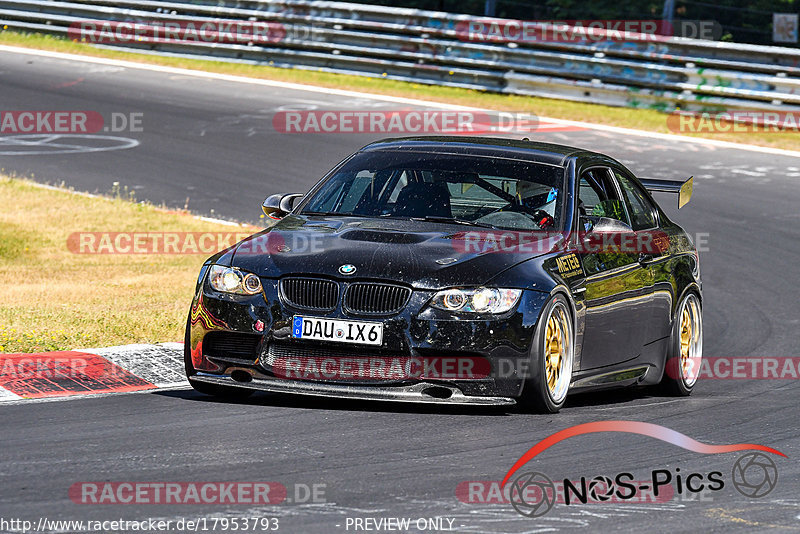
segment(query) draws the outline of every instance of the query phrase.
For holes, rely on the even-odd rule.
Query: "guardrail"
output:
[[[146,40],[124,43],[124,48],[150,53],[205,58],[382,77],[425,83],[641,108],[695,111],[750,110],[787,112],[800,110],[800,54],[794,49],[667,37],[629,36],[624,40],[564,42],[549,41],[521,42],[474,42],[464,37],[465,25],[487,19],[463,15],[337,2],[290,0],[237,0],[228,5],[209,1],[105,0],[70,1],[0,0],[0,24],[16,30],[44,32],[73,37],[68,28],[86,21],[140,22],[155,25],[177,20],[199,24],[215,20],[275,23],[283,28],[282,36],[264,42],[255,34],[240,43],[166,40],[162,42]]]

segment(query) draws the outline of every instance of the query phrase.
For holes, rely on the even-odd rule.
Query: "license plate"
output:
[[[307,339],[357,344],[382,345],[383,323],[350,321],[298,316],[293,316],[292,338]]]

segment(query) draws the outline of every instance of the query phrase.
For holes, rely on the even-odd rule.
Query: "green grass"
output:
[[[200,266],[209,254],[77,254],[68,247],[68,237],[75,232],[135,232],[150,231],[252,233],[255,227],[234,227],[200,220],[187,214],[168,211],[154,206],[130,201],[120,196],[113,198],[88,197],[63,190],[46,189],[23,180],[0,177],[0,277],[3,281],[3,296],[0,300],[0,353],[29,352],[75,349],[141,342],[181,341],[193,291]]]
[[[667,114],[652,110],[639,110],[516,95],[507,95],[466,89],[419,84],[383,78],[375,78],[327,73],[319,71],[298,70],[215,61],[157,56],[97,48],[87,44],[43,34],[25,34],[6,30],[0,32],[0,44],[125,60],[263,79],[306,84],[324,87],[404,97],[494,110],[531,113],[538,116],[580,121],[671,134],[667,124]],[[794,150],[800,150],[800,133],[758,131],[749,133],[718,133],[684,134],[691,136]]]

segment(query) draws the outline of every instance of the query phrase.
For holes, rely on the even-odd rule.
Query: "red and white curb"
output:
[[[163,343],[159,344],[136,344],[104,348],[24,354],[0,354],[0,403],[40,399],[47,399],[89,395],[142,391],[165,388],[189,387],[184,370],[182,343]]]

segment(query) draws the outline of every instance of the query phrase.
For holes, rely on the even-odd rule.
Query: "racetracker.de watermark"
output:
[[[76,533],[81,532],[96,533],[151,532],[267,532],[280,530],[280,521],[278,517],[261,515],[249,515],[221,516],[217,515],[205,516],[198,515],[189,517],[177,517],[170,519],[151,518],[141,519],[94,519],[84,520],[60,519],[42,516],[35,520],[0,517],[0,532],[27,534],[34,532],[67,532]]]
[[[92,231],[94,232],[74,232],[67,237],[67,249],[74,254],[96,255],[119,254],[152,255],[213,254],[230,247],[252,235],[246,232],[182,232],[178,231],[144,232],[135,232]],[[324,251],[323,236],[273,231],[266,234],[254,236],[240,244],[237,250],[237,255],[251,255],[289,253],[316,253]]]
[[[579,488],[582,484],[587,488],[584,492],[586,504],[640,504],[663,503],[671,501],[676,493],[670,485],[665,488],[656,488],[652,481],[638,481],[631,478],[622,480],[626,491],[620,495],[615,494],[614,482],[606,476],[599,476],[589,481],[573,480],[555,481],[552,486],[554,503],[564,504],[568,502],[568,492],[565,492],[565,482],[569,489]],[[512,494],[515,490],[511,484],[504,485],[499,481],[479,480],[481,481],[464,481],[459,483],[455,491],[457,499],[462,503],[474,505],[493,504],[508,504],[512,502]],[[533,492],[538,488],[534,485],[527,486],[524,491]]]
[[[434,110],[405,110],[323,110],[281,111],[275,114],[272,123],[276,132],[288,134],[432,134],[470,135],[498,133],[529,133],[536,132],[539,126],[538,116],[525,112],[514,112]]]
[[[485,358],[477,356],[430,357],[423,358],[378,356],[369,357],[354,357],[279,357],[271,362],[271,370],[277,377],[289,379],[358,381],[409,380],[431,379],[436,380],[463,380],[482,379],[490,376],[492,367],[489,361]]]
[[[9,357],[2,359],[0,366],[0,376],[4,380],[49,379],[67,378],[72,379],[80,379],[87,375],[92,365],[87,359],[79,357],[40,357],[20,355],[16,358]],[[118,367],[110,365],[100,371],[108,376],[113,376]]]
[[[72,40],[97,44],[170,43],[261,44],[273,44],[287,40],[301,40],[310,38],[313,27],[306,24],[289,24],[265,21],[219,20],[176,19],[170,20],[117,21],[99,20],[86,20],[73,22],[68,28],[68,37]]]
[[[318,504],[325,503],[326,484],[320,483],[308,484],[296,483],[289,486],[273,481],[248,482],[244,481],[162,481],[155,482],[128,481],[85,481],[72,484],[68,491],[69,499],[76,504],[87,505],[194,505],[198,504],[231,505],[264,505],[289,503],[298,504]]]
[[[667,41],[675,36],[712,40],[717,39],[721,36],[721,27],[716,21],[677,21],[673,23],[662,20],[612,20],[604,19],[582,20],[524,20],[502,19],[479,19],[457,22],[455,30],[456,36],[463,41],[483,43],[505,43],[522,44],[547,43],[648,42]]]
[[[676,111],[666,117],[667,128],[671,131],[677,133],[748,133],[761,132],[797,134],[800,130],[800,112],[787,112],[748,110],[734,110],[713,113]]]
[[[570,240],[569,232],[544,231],[486,230],[480,231],[456,232],[451,239],[452,246],[455,252],[464,254],[483,253],[515,253],[542,254],[552,252],[559,249],[563,243]],[[636,253],[660,255],[669,251],[672,238],[662,230],[644,230],[632,232],[603,232],[581,233],[570,250],[581,254],[610,253]],[[693,241],[697,250],[703,252],[708,250],[708,233],[698,233],[694,237]]]
[[[144,113],[140,112],[111,112],[106,118],[100,112],[91,110],[10,110],[6,111],[0,110],[0,134],[93,134],[103,132],[142,132]]]
[[[703,380],[708,379],[741,380],[800,380],[800,357],[724,357],[689,358],[684,369],[688,376]],[[666,365],[667,373],[675,379],[682,368],[678,365]]]

